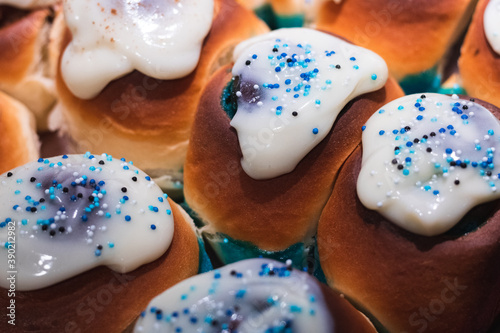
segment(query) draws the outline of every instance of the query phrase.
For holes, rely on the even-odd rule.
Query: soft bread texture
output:
[[[39,146],[38,137],[35,131],[35,121],[33,116],[27,108],[21,103],[0,91],[0,133],[2,133],[2,138],[0,141],[0,174],[19,166],[27,163],[38,158],[39,154]]]
[[[439,1],[417,0],[412,1],[382,0],[346,0],[337,4],[332,1],[325,1],[318,11],[316,22],[316,28],[332,32],[340,35],[363,47],[373,50],[385,59],[391,73],[398,81],[406,76],[428,70],[439,64],[451,46],[464,30],[472,13],[476,0],[445,0]]]
[[[45,8],[32,11],[26,11],[6,6],[0,6],[0,20],[3,24],[0,28],[0,89],[20,100],[36,115],[38,130],[46,130],[48,114],[55,102],[55,94],[53,80],[53,74],[50,69],[50,63],[57,59],[57,54],[53,52],[54,46],[50,39],[51,29],[50,21],[54,15],[51,9]]]
[[[469,95],[476,96],[497,106],[500,106],[500,95],[497,93],[500,89],[500,56],[491,47],[485,35],[484,28],[484,12],[490,0],[480,0],[478,4],[463,45],[461,49],[461,55],[459,59],[459,70],[463,81],[463,85]]]
[[[321,265],[331,286],[345,295],[367,313],[371,314],[390,332],[486,332],[500,312],[500,267],[497,262],[500,255],[500,200],[478,206],[469,212],[469,218],[482,218],[488,222],[477,230],[459,237],[447,234],[431,237],[420,236],[401,229],[378,213],[365,208],[357,198],[356,185],[361,165],[362,152],[359,146],[342,168],[331,196],[321,216],[318,228],[318,245]],[[480,103],[500,118],[500,110],[485,103]]]
[[[0,326],[7,329],[12,327],[20,331],[53,332],[121,332],[131,325],[147,305],[151,298],[184,279],[197,274],[199,263],[199,248],[196,234],[192,222],[186,215],[179,206],[169,199],[173,214],[175,228],[173,240],[167,252],[158,259],[131,272],[123,274],[119,274],[105,267],[99,267],[48,288],[27,292],[16,292],[16,326],[7,325],[8,316],[3,316],[0,320]],[[7,291],[3,290],[0,300],[2,307],[8,307]]]
[[[57,76],[57,88],[60,99],[60,103],[52,120],[51,128],[60,128],[74,139],[76,152],[92,151],[125,157],[144,170],[178,172],[184,163],[191,126],[196,108],[202,89],[206,84],[211,73],[224,64],[230,62],[234,46],[241,41],[254,35],[268,31],[267,26],[250,11],[237,4],[232,0],[217,0],[211,29],[204,42],[198,66],[192,73],[181,79],[163,81],[148,77],[136,71],[112,82],[95,98],[88,100],[79,99],[70,93],[59,72]],[[67,45],[71,39],[70,32],[66,31],[63,47]]]
[[[296,243],[303,242],[314,235],[319,215],[331,192],[336,175],[343,162],[351,153],[361,140],[361,127],[372,113],[387,102],[404,95],[393,79],[389,80],[384,88],[372,93],[366,94],[352,101],[344,108],[345,114],[339,117],[330,132],[297,166],[295,170],[288,174],[267,180],[256,180],[248,176],[241,167],[240,160],[242,156],[236,132],[230,125],[230,119],[221,107],[221,98],[223,89],[231,80],[230,66],[219,70],[208,84],[202,96],[194,123],[185,168],[185,200],[204,222],[209,224],[208,231],[224,233],[237,240],[249,241],[263,250],[274,251],[282,250]]]

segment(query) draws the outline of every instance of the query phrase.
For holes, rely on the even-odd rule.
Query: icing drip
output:
[[[500,169],[495,163],[500,159],[498,145],[500,138],[500,123],[487,109],[471,101],[459,99],[456,95],[452,97],[438,94],[404,96],[388,104],[374,114],[365,125],[362,138],[363,148],[363,161],[357,184],[358,198],[367,208],[376,210],[399,226],[414,233],[429,236],[441,234],[452,228],[474,206],[500,197],[498,186],[498,176]]]
[[[0,0],[0,4],[10,5],[11,6],[19,8],[28,9],[38,8],[40,7],[49,6],[57,3],[60,0]]]
[[[74,37],[64,53],[61,66],[63,78],[73,94],[81,98],[88,99],[94,97],[110,82],[136,69],[149,76],[159,79],[174,79],[186,76],[196,67],[200,55],[202,42],[210,29],[213,15],[213,0],[196,0],[190,1],[168,0],[163,1],[151,0],[118,1],[104,0],[93,2],[83,0],[66,0],[64,4],[64,12],[67,24]]]
[[[234,53],[235,64],[232,73],[239,85],[238,98],[238,110],[230,123],[237,131],[243,157],[241,162],[244,170],[251,177],[257,179],[265,179],[279,176],[292,171],[302,158],[326,136],[333,125],[338,114],[349,101],[359,95],[382,88],[388,77],[387,67],[382,58],[370,51],[350,44],[330,35],[310,29],[295,28],[276,30],[270,33],[255,37],[238,45]]]
[[[490,45],[497,54],[500,54],[500,0],[491,0],[488,4],[485,10],[484,15],[484,28],[486,37]]]
[[[134,332],[288,332],[333,332],[333,325],[317,281],[306,273],[294,270],[290,266],[274,261],[262,259],[250,259],[226,266],[220,269],[185,280],[152,300],[137,322]]]
[[[108,155],[95,156],[88,154],[63,156],[40,160],[22,166],[0,176],[0,190],[3,198],[0,205],[0,287],[7,287],[7,271],[18,271],[16,285],[18,290],[33,290],[52,285],[95,267],[105,265],[118,272],[123,273],[131,271],[146,263],[153,261],[165,253],[173,237],[173,220],[170,206],[164,194],[148,176],[123,159],[114,159]],[[8,267],[8,250],[15,248],[16,267]],[[15,238],[9,238],[13,229]]]

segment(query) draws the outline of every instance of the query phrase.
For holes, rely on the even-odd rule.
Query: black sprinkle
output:
[[[251,64],[251,61],[249,60],[248,59],[245,63],[247,66]]]
[[[429,147],[425,150],[429,153],[432,152],[432,148]]]
[[[424,139],[428,139],[428,136],[426,135],[423,136]]]
[[[406,126],[404,129],[406,130],[404,131],[410,131],[411,129],[411,127],[410,126]]]
[[[424,95],[423,93],[421,96],[422,99],[425,99],[426,97],[425,93]]]
[[[460,181],[458,179],[454,181],[455,186],[456,185],[459,185],[460,183]]]
[[[404,169],[404,166],[401,164],[399,164],[397,168],[400,170]]]
[[[475,102],[475,99],[473,98],[471,98],[470,101]]]
[[[121,190],[121,191],[125,193],[126,191],[127,193],[127,188],[126,187],[122,187]]]
[[[298,112],[297,111],[293,111],[292,114],[292,116],[296,117],[298,114]]]
[[[64,193],[66,193],[70,190],[66,187],[64,187],[63,190]]]
[[[341,69],[341,67],[338,63],[335,67],[338,69]]]
[[[31,209],[31,213],[32,211],[33,213],[37,211],[37,208],[35,207],[31,207],[30,211]]]
[[[106,163],[102,160],[100,160],[99,163],[100,165],[104,165]]]
[[[83,194],[82,193],[78,193],[77,196],[78,198],[82,198],[83,196]]]
[[[103,248],[103,246],[101,245],[97,245],[97,249],[100,250],[104,249]]]
[[[456,162],[455,161],[451,161],[450,164],[450,166],[456,166]]]
[[[7,177],[10,177],[14,174],[12,172],[8,172],[7,175]]]
[[[48,227],[45,223],[44,225],[41,226],[43,227],[41,227],[43,231],[45,231],[49,228]]]
[[[419,143],[420,140],[417,138],[416,138],[412,141],[415,143]]]
[[[36,180],[36,178],[35,177],[31,177],[30,180],[30,182],[35,182]]]
[[[397,148],[396,146],[394,150],[397,151],[401,149],[397,146]]]
[[[491,171],[487,171],[486,174],[487,176],[491,176],[492,174],[492,172]]]
[[[272,52],[273,51],[274,52],[278,52],[278,49],[277,48],[273,48]]]
[[[216,320],[214,320],[211,322],[212,326],[217,326],[218,325],[218,321]]]
[[[48,233],[52,236],[54,236],[56,233],[56,231],[54,230],[52,230]]]
[[[269,272],[269,276],[274,276],[275,274],[274,270],[270,270]]]
[[[294,61],[290,58],[289,58],[286,60],[288,63]]]
[[[432,137],[436,136],[436,133],[435,132],[431,132],[430,135]]]
[[[135,183],[137,181],[137,177],[133,176],[135,177],[132,177],[132,179]]]
[[[93,196],[89,196],[88,199],[90,202],[94,202],[94,197]]]
[[[392,162],[392,164],[397,164],[398,163],[397,159],[393,159]]]
[[[467,105],[463,105],[462,109],[463,108],[465,110],[469,109],[468,108],[468,106]]]
[[[461,166],[463,169],[467,168],[467,164],[463,163],[462,162]]]
[[[41,203],[45,202],[45,199],[44,198],[40,198],[39,201]]]
[[[233,269],[230,273],[230,275],[234,276],[235,275],[238,273],[234,270]]]
[[[65,232],[65,227],[61,226],[61,228],[60,226],[58,230],[62,233]]]

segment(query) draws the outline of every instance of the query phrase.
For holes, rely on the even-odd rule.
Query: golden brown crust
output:
[[[459,68],[463,81],[463,85],[469,95],[478,97],[495,105],[500,107],[500,94],[497,93],[500,91],[500,56],[491,47],[485,36],[484,27],[484,12],[489,0],[480,0],[478,5],[461,50],[461,55],[459,59]]]
[[[38,143],[33,120],[31,115],[27,109],[20,103],[0,91],[0,133],[2,133],[2,137],[0,141],[0,174],[34,160],[38,157]]]
[[[165,254],[154,262],[145,265],[129,273],[119,274],[105,267],[99,267],[53,286],[36,291],[22,292],[16,292],[16,329],[23,331],[50,332],[121,332],[127,328],[147,306],[151,299],[168,288],[198,272],[199,250],[197,238],[190,221],[187,221],[176,204],[169,200],[172,208],[175,226],[174,235],[171,245]],[[3,308],[7,306],[7,294],[4,290],[1,294],[0,299]],[[0,327],[9,327],[7,323],[8,317],[4,315],[0,320]]]
[[[32,13],[6,6],[0,6],[0,18],[6,17],[12,14],[20,19],[12,22],[11,22],[0,28],[0,82],[14,85],[22,80],[33,65],[34,60],[37,55],[35,55],[37,42],[43,26],[47,17],[51,12],[47,9],[42,9],[31,12]]]
[[[336,5],[333,1],[326,1],[318,11],[317,28],[329,31],[344,36],[356,44],[373,50],[385,59],[392,74],[399,80],[408,75],[415,74],[432,68],[443,58],[449,47],[460,34],[472,12],[476,0],[444,0],[438,1],[420,0],[408,1],[390,0],[345,0]]]
[[[199,63],[195,70],[184,78],[165,81],[153,79],[137,71],[131,73],[120,79],[111,82],[97,97],[90,100],[79,99],[71,94],[63,81],[60,72],[57,76],[57,87],[66,117],[69,121],[69,131],[77,141],[84,141],[89,130],[104,128],[101,132],[103,139],[93,145],[92,150],[98,153],[106,152],[110,154],[124,156],[141,166],[142,161],[133,155],[141,155],[122,146],[121,151],[107,150],[107,141],[112,140],[116,141],[132,137],[134,141],[155,147],[159,152],[166,147],[184,146],[184,152],[179,153],[184,155],[196,106],[203,87],[207,82],[210,74],[223,62],[227,63],[233,47],[240,41],[268,30],[264,23],[248,10],[238,5],[232,0],[217,0],[215,4],[215,12],[212,27],[204,42]],[[69,43],[71,36],[67,33],[63,47]]]
[[[376,330],[369,320],[357,310],[346,300],[336,292],[321,283],[319,283],[321,289],[324,297],[325,302],[328,308],[334,322],[335,332],[376,333]]]
[[[402,91],[394,80],[390,79],[384,88],[356,99],[347,106],[348,113],[338,118],[329,135],[304,158],[291,173],[268,180],[254,180],[243,171],[240,164],[241,152],[235,130],[230,125],[230,120],[221,107],[220,101],[223,89],[231,78],[228,67],[220,70],[208,84],[201,98],[198,111],[195,119],[185,167],[185,200],[199,216],[216,230],[237,239],[251,242],[264,250],[282,250],[314,234],[319,215],[330,194],[338,170],[343,162],[357,145],[361,139],[361,127],[373,112],[386,103],[403,95]]]
[[[500,255],[500,200],[478,206],[468,214],[475,218],[483,217],[489,221],[478,230],[460,237],[445,234],[433,237],[419,236],[402,229],[387,220],[376,212],[366,209],[359,200],[356,193],[356,184],[361,164],[361,147],[358,147],[342,168],[331,196],[321,216],[318,228],[318,245],[321,265],[332,287],[343,293],[377,319],[391,332],[486,332],[500,312],[500,267],[497,262]],[[481,103],[500,118],[500,111],[493,106]]]

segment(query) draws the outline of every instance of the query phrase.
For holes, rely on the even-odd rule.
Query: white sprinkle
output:
[[[377,203],[377,207],[380,208],[383,206],[383,201],[382,203],[381,201]]]
[[[259,85],[256,84],[252,87],[256,90],[259,89]]]
[[[241,97],[242,95],[241,91],[238,91],[235,93],[237,97]]]

